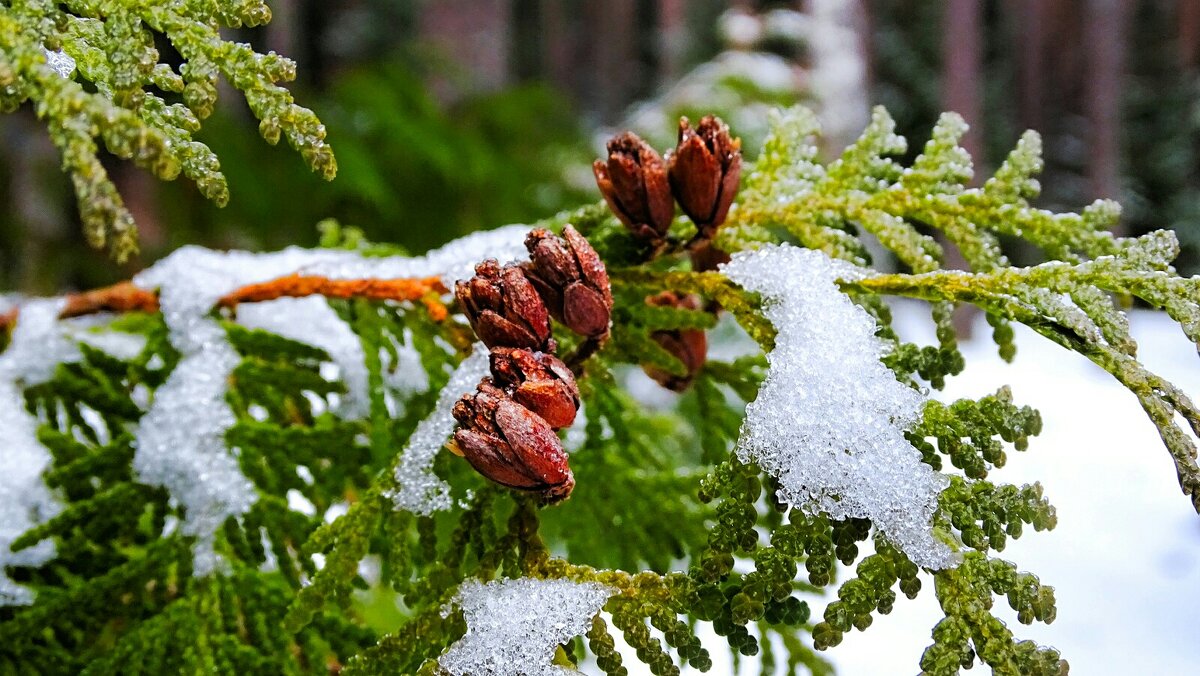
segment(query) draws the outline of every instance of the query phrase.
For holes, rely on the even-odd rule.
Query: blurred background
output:
[[[598,197],[589,168],[608,133],[632,127],[662,149],[672,145],[677,116],[718,112],[742,136],[751,155],[764,132],[767,109],[800,102],[817,110],[826,131],[823,150],[833,155],[860,132],[874,103],[886,104],[916,155],[941,110],[957,110],[973,125],[965,143],[985,177],[1028,127],[1045,135],[1047,164],[1041,205],[1076,210],[1099,196],[1119,199],[1125,207],[1124,233],[1175,228],[1188,246],[1180,267],[1195,272],[1200,248],[1200,2],[1189,0],[810,0],[795,2],[688,0],[342,0],[272,0],[274,20],[261,29],[231,31],[229,36],[295,58],[300,76],[292,90],[325,121],[341,168],[332,184],[312,176],[291,149],[267,147],[241,96],[229,89],[199,136],[218,152],[233,195],[227,208],[217,209],[184,180],[164,185],[125,162],[107,164],[142,231],[143,256],[121,269],[83,244],[70,185],[58,169],[58,156],[29,108],[0,118],[0,287],[37,294],[114,282],[183,243],[258,249],[317,242],[316,222],[327,216],[362,227],[370,238],[397,242],[417,252],[477,228],[533,220]]]

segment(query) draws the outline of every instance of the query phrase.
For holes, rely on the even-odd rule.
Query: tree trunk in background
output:
[[[430,83],[434,91],[442,100],[454,100],[466,92],[482,92],[501,88],[510,83],[511,70],[509,61],[512,26],[511,21],[512,8],[510,0],[437,0],[423,5],[418,22],[419,37],[438,49],[440,56],[447,59],[459,69],[448,78]]]
[[[1088,176],[1092,195],[1097,198],[1118,198],[1121,193],[1120,168],[1120,112],[1128,4],[1127,0],[1088,0],[1084,30],[1084,42],[1089,52],[1085,96],[1089,127],[1090,158]]]
[[[975,171],[972,183],[978,185],[986,172],[983,139],[983,100],[981,62],[982,44],[981,8],[978,0],[949,0],[943,8],[941,53],[942,59],[941,96],[942,110],[959,113],[970,127],[959,144],[972,156]],[[954,323],[958,334],[964,338],[971,335],[977,311],[974,306],[962,305],[955,310]],[[961,251],[939,231],[937,237],[945,249],[944,266],[951,269],[965,269],[969,267]]]
[[[943,64],[942,83],[942,110],[958,112],[971,127],[960,143],[973,157],[976,170],[974,183],[978,184],[984,172],[983,115],[981,59],[982,45],[981,6],[977,0],[949,0],[944,8],[942,51]]]
[[[303,62],[304,54],[297,36],[300,26],[299,4],[302,0],[274,0],[270,5],[272,13],[272,18],[265,28],[266,32],[265,42],[267,49],[287,56],[298,62],[297,73],[303,73],[309,71],[309,65]]]
[[[636,56],[637,6],[636,0],[609,0],[605,2],[585,2],[583,10],[585,22],[583,34],[589,42],[590,63],[593,70],[586,77],[591,83],[590,89],[582,94],[585,107],[595,112],[602,123],[610,123],[616,120],[628,101],[639,73]]]
[[[1200,3],[1193,0],[1180,0],[1177,7],[1179,28],[1179,54],[1180,64],[1183,69],[1194,77],[1200,62]]]
[[[684,63],[687,46],[687,29],[686,0],[658,0],[659,32],[659,63],[658,76],[659,84],[670,87],[684,72]]]
[[[1015,16],[1015,33],[1018,86],[1018,123],[1021,128],[1045,132],[1045,99],[1046,39],[1049,21],[1048,3],[1037,0],[1013,0],[1009,4],[1009,9]]]
[[[827,156],[835,156],[856,139],[869,120],[870,112],[869,94],[867,90],[867,67],[866,10],[862,0],[805,0],[803,7],[811,16],[811,37],[809,47],[812,64],[810,75],[811,88],[816,99],[817,114],[823,130],[822,149]]]

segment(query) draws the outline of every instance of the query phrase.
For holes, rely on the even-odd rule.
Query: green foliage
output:
[[[191,539],[177,530],[181,509],[161,490],[137,482],[130,433],[176,359],[158,318],[123,318],[118,326],[148,339],[140,355],[126,360],[92,349],[25,394],[53,460],[44,480],[63,497],[64,511],[24,534],[14,547],[52,540],[58,553],[45,565],[8,568],[9,576],[38,592],[33,606],[0,608],[0,661],[4,669],[93,674],[190,672],[323,673],[343,665],[346,674],[436,673],[436,658],[467,631],[463,614],[447,606],[462,581],[527,577],[599,582],[615,590],[585,637],[560,648],[558,662],[577,665],[586,648],[603,674],[628,674],[633,656],[655,675],[709,669],[718,648],[794,673],[830,673],[819,653],[930,586],[945,613],[919,666],[927,674],[948,674],[981,662],[1000,673],[1059,674],[1067,667],[1056,650],[1019,639],[991,610],[1003,596],[1022,624],[1055,620],[1054,589],[994,555],[1027,531],[1053,529],[1057,515],[1037,484],[1016,486],[997,480],[1011,449],[1023,451],[1042,428],[1039,413],[1016,403],[1007,388],[977,400],[929,403],[907,435],[926,463],[950,475],[932,523],[935,536],[962,555],[958,567],[924,572],[864,518],[838,520],[782,502],[778,480],[733,453],[745,413],[765,375],[776,334],[755,297],[716,272],[692,272],[682,251],[687,225],[675,227],[665,255],[655,261],[602,209],[593,204],[543,221],[547,228],[574,221],[608,263],[614,289],[613,339],[582,365],[582,418],[565,435],[577,484],[570,501],[550,508],[486,481],[449,452],[438,455],[433,470],[452,487],[453,508],[426,516],[394,510],[395,469],[406,444],[473,341],[468,326],[458,314],[438,323],[407,303],[331,301],[363,344],[370,410],[364,419],[342,418],[331,404],[347,386],[328,375],[329,355],[311,346],[226,321],[227,338],[241,356],[227,393],[236,421],[225,438],[259,497],[248,513],[225,523],[215,542],[226,568],[208,576],[192,576]],[[910,167],[892,158],[906,147],[881,109],[861,139],[827,167],[816,160],[813,117],[802,110],[780,113],[719,241],[730,252],[779,241],[817,248],[862,266],[841,287],[876,319],[890,366],[903,383],[938,386],[964,369],[950,317],[955,304],[970,303],[988,312],[1002,356],[1013,358],[1011,322],[1019,322],[1098,363],[1135,393],[1161,432],[1190,497],[1200,495],[1194,447],[1174,414],[1197,430],[1200,418],[1187,396],[1139,364],[1124,316],[1111,297],[1135,296],[1166,311],[1192,340],[1200,341],[1200,280],[1180,278],[1169,265],[1177,249],[1169,232],[1122,240],[1107,233],[1116,206],[1101,201],[1079,215],[1052,213],[1029,206],[1040,162],[1037,136],[1026,134],[1005,164],[981,188],[968,188],[970,160],[957,144],[963,125],[948,114]],[[654,406],[635,398],[642,365],[678,372],[680,364],[648,337],[654,330],[703,329],[741,351],[706,362],[686,394]],[[891,326],[887,295],[930,300],[937,345],[903,343]],[[665,290],[698,294],[727,310],[728,322],[704,312],[648,307],[644,298]],[[1041,247],[1049,263],[1013,268],[1000,245],[1001,237],[1017,237]],[[392,254],[395,248],[365,244],[359,231],[326,224],[323,245]],[[430,384],[419,391],[395,388],[388,379],[406,360],[418,361]],[[900,272],[869,270],[868,234],[895,257]],[[943,242],[962,250],[972,270],[942,271]],[[728,646],[701,645],[696,631],[705,622]],[[836,595],[817,618],[809,604],[834,588]],[[636,655],[615,652],[616,631]]]
[[[311,111],[295,104],[289,92],[276,83],[295,79],[295,63],[274,53],[258,54],[248,44],[227,42],[218,31],[223,27],[258,26],[271,20],[270,9],[260,0],[224,0],[220,2],[144,3],[86,0],[61,3],[38,0],[14,0],[0,4],[0,111],[9,112],[30,101],[62,156],[62,167],[72,180],[86,237],[94,247],[106,246],[122,261],[138,248],[133,220],[101,162],[97,137],[108,153],[133,162],[162,180],[173,180],[181,173],[196,184],[202,196],[222,206],[230,199],[220,162],[209,147],[193,138],[215,108],[218,77],[244,93],[264,140],[273,145],[284,137],[314,171],[330,180],[338,170],[322,124]],[[51,52],[60,52],[74,60],[74,70],[62,76],[46,62]],[[177,71],[161,61],[157,44],[167,43],[184,61]]]
[[[248,237],[266,248],[284,247],[310,235],[308,228],[316,218],[328,216],[360,225],[372,240],[394,242],[416,253],[479,229],[510,222],[525,222],[595,196],[590,173],[584,173],[582,187],[575,174],[590,160],[590,150],[568,102],[545,87],[529,85],[469,98],[452,106],[437,102],[412,66],[393,58],[373,67],[340,73],[327,89],[307,99],[337,142],[338,180],[322,182],[286,157],[284,151],[255,144],[255,130],[232,111],[220,109],[206,122],[204,138],[224,161],[224,172],[238,197],[221,210],[211,208],[197,191],[187,184],[163,184],[157,204],[172,227],[167,233],[176,246],[217,237],[218,241]]]

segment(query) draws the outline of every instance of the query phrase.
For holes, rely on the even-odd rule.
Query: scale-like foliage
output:
[[[0,661],[5,669],[68,673],[329,673],[437,673],[438,655],[475,628],[453,604],[462,582],[525,578],[601,583],[612,594],[581,637],[558,648],[556,665],[582,665],[588,651],[603,674],[625,674],[635,657],[654,674],[675,674],[683,664],[708,670],[715,650],[760,658],[764,671],[825,674],[832,670],[818,654],[930,585],[944,612],[919,666],[927,674],[950,674],[981,661],[999,673],[1061,674],[1066,664],[1055,649],[1020,640],[990,609],[1003,596],[1022,624],[1055,620],[1054,589],[993,554],[1026,531],[1052,529],[1057,519],[1039,484],[1015,486],[999,480],[1008,452],[1026,450],[1042,419],[1005,389],[975,401],[927,402],[905,435],[925,464],[947,474],[931,524],[934,535],[960,558],[957,566],[925,571],[867,518],[836,518],[786,503],[784,482],[736,453],[748,404],[755,401],[787,332],[768,321],[762,302],[717,271],[691,271],[682,245],[695,231],[679,219],[657,259],[599,207],[589,206],[541,223],[555,231],[570,221],[591,240],[609,267],[615,302],[611,341],[580,365],[581,417],[564,435],[577,485],[570,500],[552,507],[486,481],[448,451],[436,454],[431,469],[449,488],[450,508],[422,514],[396,509],[397,468],[420,423],[438,412],[439,393],[473,349],[466,319],[414,303],[358,299],[329,301],[362,346],[367,402],[360,416],[341,404],[353,385],[329,369],[335,356],[312,345],[242,326],[230,314],[221,326],[241,360],[229,379],[227,399],[235,419],[224,440],[256,494],[249,512],[228,518],[213,544],[223,564],[211,576],[193,576],[191,538],[179,531],[183,509],[165,490],[140,483],[133,464],[135,427],[178,358],[157,316],[128,315],[108,327],[145,336],[144,349],[127,359],[87,346],[49,380],[23,389],[51,461],[43,479],[64,507],[13,542],[14,551],[51,541],[56,553],[43,564],[8,567],[8,577],[37,593],[33,605],[0,607]],[[890,159],[905,146],[881,110],[860,140],[828,166],[817,161],[812,115],[799,109],[781,113],[717,241],[730,253],[788,241],[862,266],[839,281],[840,289],[873,318],[886,351],[882,361],[906,387],[937,386],[964,369],[950,317],[954,304],[971,303],[987,312],[1003,357],[1014,357],[1010,322],[1018,322],[1096,362],[1133,391],[1163,435],[1185,491],[1200,508],[1195,445],[1176,413],[1196,432],[1200,416],[1186,395],[1140,365],[1118,299],[1134,296],[1169,313],[1192,340],[1200,341],[1200,280],[1177,277],[1169,265],[1177,250],[1170,232],[1122,240],[1107,234],[1116,206],[1101,201],[1079,215],[1049,213],[1028,205],[1037,188],[1038,140],[1030,133],[984,186],[970,189],[970,160],[957,144],[962,121],[946,115],[912,167]],[[641,367],[683,376],[683,363],[653,338],[654,332],[707,330],[714,352],[682,395],[654,395]],[[938,345],[905,344],[892,329],[887,295],[930,300]],[[1027,268],[1011,267],[999,244],[1001,237],[1020,237],[1042,248],[1050,262]],[[354,231],[327,228],[324,246],[390,256],[387,247],[368,247]],[[666,290],[703,296],[705,311],[650,306],[645,299]],[[902,271],[886,274],[869,268],[868,234],[894,256]],[[946,246],[960,248],[971,271],[941,270]],[[706,622],[729,646],[701,645],[696,631]],[[808,604],[824,592],[837,595],[818,618]],[[578,346],[564,327],[556,327],[564,356]],[[614,646],[617,632],[635,653],[620,654]],[[399,373],[421,373],[421,382],[399,382]]]
[[[215,108],[218,77],[243,92],[265,140],[273,145],[285,137],[315,172],[330,180],[336,173],[336,163],[322,124],[311,111],[295,104],[289,92],[277,84],[295,79],[295,62],[274,53],[258,54],[248,44],[228,42],[219,34],[222,27],[258,26],[271,20],[270,8],[260,0],[238,0],[135,3],[112,0],[76,0],[69,2],[17,0],[0,3],[0,112],[10,112],[31,101],[62,157],[62,167],[72,180],[86,237],[96,247],[107,246],[120,261],[136,251],[137,241],[133,219],[99,159],[98,137],[109,154],[131,161],[161,179],[172,180],[182,173],[209,199],[223,207],[230,195],[215,152],[192,137]],[[156,39],[169,44],[184,60],[178,70],[161,61]]]

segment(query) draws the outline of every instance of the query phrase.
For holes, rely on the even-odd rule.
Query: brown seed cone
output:
[[[491,370],[495,383],[506,391],[515,401],[541,417],[554,429],[561,429],[573,425],[580,402],[580,394],[574,376],[568,367],[554,355],[517,348],[494,348],[491,353]]]
[[[661,242],[666,235],[674,215],[674,204],[668,179],[666,165],[660,155],[649,145],[634,133],[626,131],[613,137],[607,144],[608,160],[597,160],[592,167],[601,193],[616,216],[637,238],[656,244]]]
[[[530,232],[525,242],[531,261],[523,266],[526,276],[540,295],[549,311],[554,317],[577,333],[591,339],[603,339],[608,336],[613,302],[610,285],[605,266],[587,240],[571,226],[567,224],[561,238],[544,229],[536,229]]]
[[[740,139],[732,138],[727,127],[719,118],[710,115],[704,117],[694,130],[686,117],[680,119],[678,145],[667,157],[669,180],[673,194],[685,213],[698,228],[697,239],[711,239],[717,228],[724,222],[738,188],[742,161],[740,150]]]
[[[456,296],[467,318],[479,339],[490,347],[518,347],[551,352],[557,347],[552,338],[548,311],[541,298],[520,267],[509,265],[501,268],[495,259],[487,259],[476,266],[476,275],[468,281],[459,281],[456,285]]]
[[[574,486],[574,478],[568,463],[568,457],[557,435],[546,421],[518,403],[486,378],[480,384],[476,393],[464,395],[454,406],[453,415],[460,425],[454,435],[454,444],[475,470],[493,482],[518,490],[539,493],[546,502],[558,502],[568,497]]]
[[[678,392],[686,390],[705,363],[707,354],[707,341],[705,331],[697,329],[677,329],[651,332],[651,337],[655,342],[682,362],[687,372],[682,376],[669,373],[648,365],[642,366],[645,373],[665,388]],[[646,298],[646,304],[657,307],[674,307],[698,310],[701,306],[700,297],[693,295],[681,295],[671,290]]]

